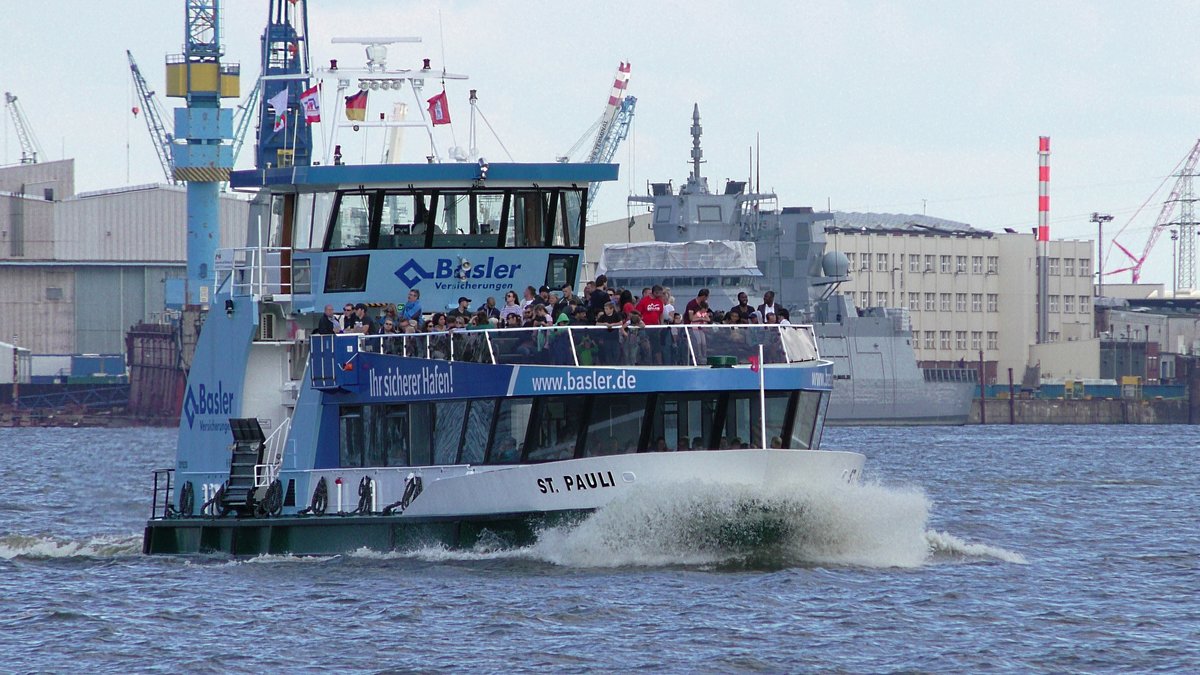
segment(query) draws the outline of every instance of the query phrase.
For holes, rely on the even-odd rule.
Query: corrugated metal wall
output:
[[[73,351],[75,338],[74,292],[74,271],[65,268],[0,265],[0,335],[6,340],[37,353],[68,354]]]
[[[181,187],[160,185],[81,197],[60,204],[55,218],[54,255],[56,260],[181,261],[186,260],[186,190]],[[244,246],[249,206],[244,198],[226,195],[220,199],[221,247]]]
[[[119,353],[124,351],[126,332],[137,322],[154,320],[163,312],[165,278],[184,275],[183,268],[149,267],[95,268],[76,268],[75,316],[76,337],[74,353]]]

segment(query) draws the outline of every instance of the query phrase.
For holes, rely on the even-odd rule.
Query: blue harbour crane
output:
[[[165,113],[154,92],[149,86],[130,51],[126,50],[132,76],[135,87],[141,107],[141,112],[145,121],[153,143],[163,171],[168,182],[176,183],[172,170],[171,162],[172,158],[171,147],[173,140],[173,135],[167,131],[164,123]],[[136,117],[139,111],[135,108],[133,112]]]
[[[222,63],[223,49],[220,40],[220,0],[187,0],[184,52],[166,58],[167,96],[185,99],[186,107],[174,110],[175,138],[181,141],[173,144],[173,178],[187,182],[187,258],[186,303],[189,308],[206,309],[212,296],[214,276],[212,266],[220,242],[219,197],[222,183],[228,181],[233,162],[232,148],[233,110],[221,108],[221,99],[239,96],[240,64]]]
[[[310,164],[312,151],[312,129],[305,120],[300,98],[309,85],[309,60],[307,7],[305,0],[271,0],[267,25],[261,39],[262,57],[261,104],[259,111],[259,128],[255,168],[263,168]],[[276,110],[268,104],[283,92],[287,91],[285,110]],[[282,124],[275,124],[282,113]]]

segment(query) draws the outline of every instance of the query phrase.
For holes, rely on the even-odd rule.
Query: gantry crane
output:
[[[5,104],[14,122],[19,143],[21,147],[21,164],[37,164],[41,148],[30,127],[16,96],[9,92],[5,92]]]
[[[149,86],[142,74],[131,52],[127,50],[127,55],[133,80],[141,105],[141,109],[161,166],[167,181],[173,184],[177,182],[173,174],[171,163],[171,145],[173,141],[173,135],[167,130],[163,121],[166,115],[154,92]],[[133,115],[138,115],[138,108],[133,108]]]

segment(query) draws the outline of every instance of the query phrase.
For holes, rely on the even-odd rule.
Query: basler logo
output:
[[[490,283],[513,279],[522,267],[522,263],[497,263],[495,256],[489,256],[483,263],[473,265],[465,259],[439,258],[434,261],[433,271],[429,271],[414,259],[410,259],[394,272],[395,276],[409,288],[414,288],[425,280],[433,279],[437,289],[461,288],[466,289],[482,289],[510,285]]]
[[[216,389],[210,389],[204,384],[199,384],[195,389],[190,384],[187,390],[183,407],[183,412],[189,428],[193,428],[197,417],[212,415],[223,415],[227,417],[232,414],[234,394],[223,390],[223,381],[218,380]],[[213,423],[207,424],[201,421],[201,430],[208,431],[210,426],[217,428],[224,428],[227,424],[221,423]]]

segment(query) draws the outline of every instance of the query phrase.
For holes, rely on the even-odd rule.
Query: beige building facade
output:
[[[839,289],[852,297],[857,307],[902,307],[909,311],[916,354],[922,365],[943,367],[979,361],[981,351],[988,382],[1005,382],[1010,367],[1019,381],[1027,365],[1037,365],[1030,352],[1037,335],[1037,254],[1034,235],[1011,232],[993,233],[964,226],[960,231],[874,228],[827,226],[828,249],[843,252],[850,261],[851,280]],[[1061,344],[1093,339],[1093,246],[1089,241],[1049,241],[1048,342]]]

